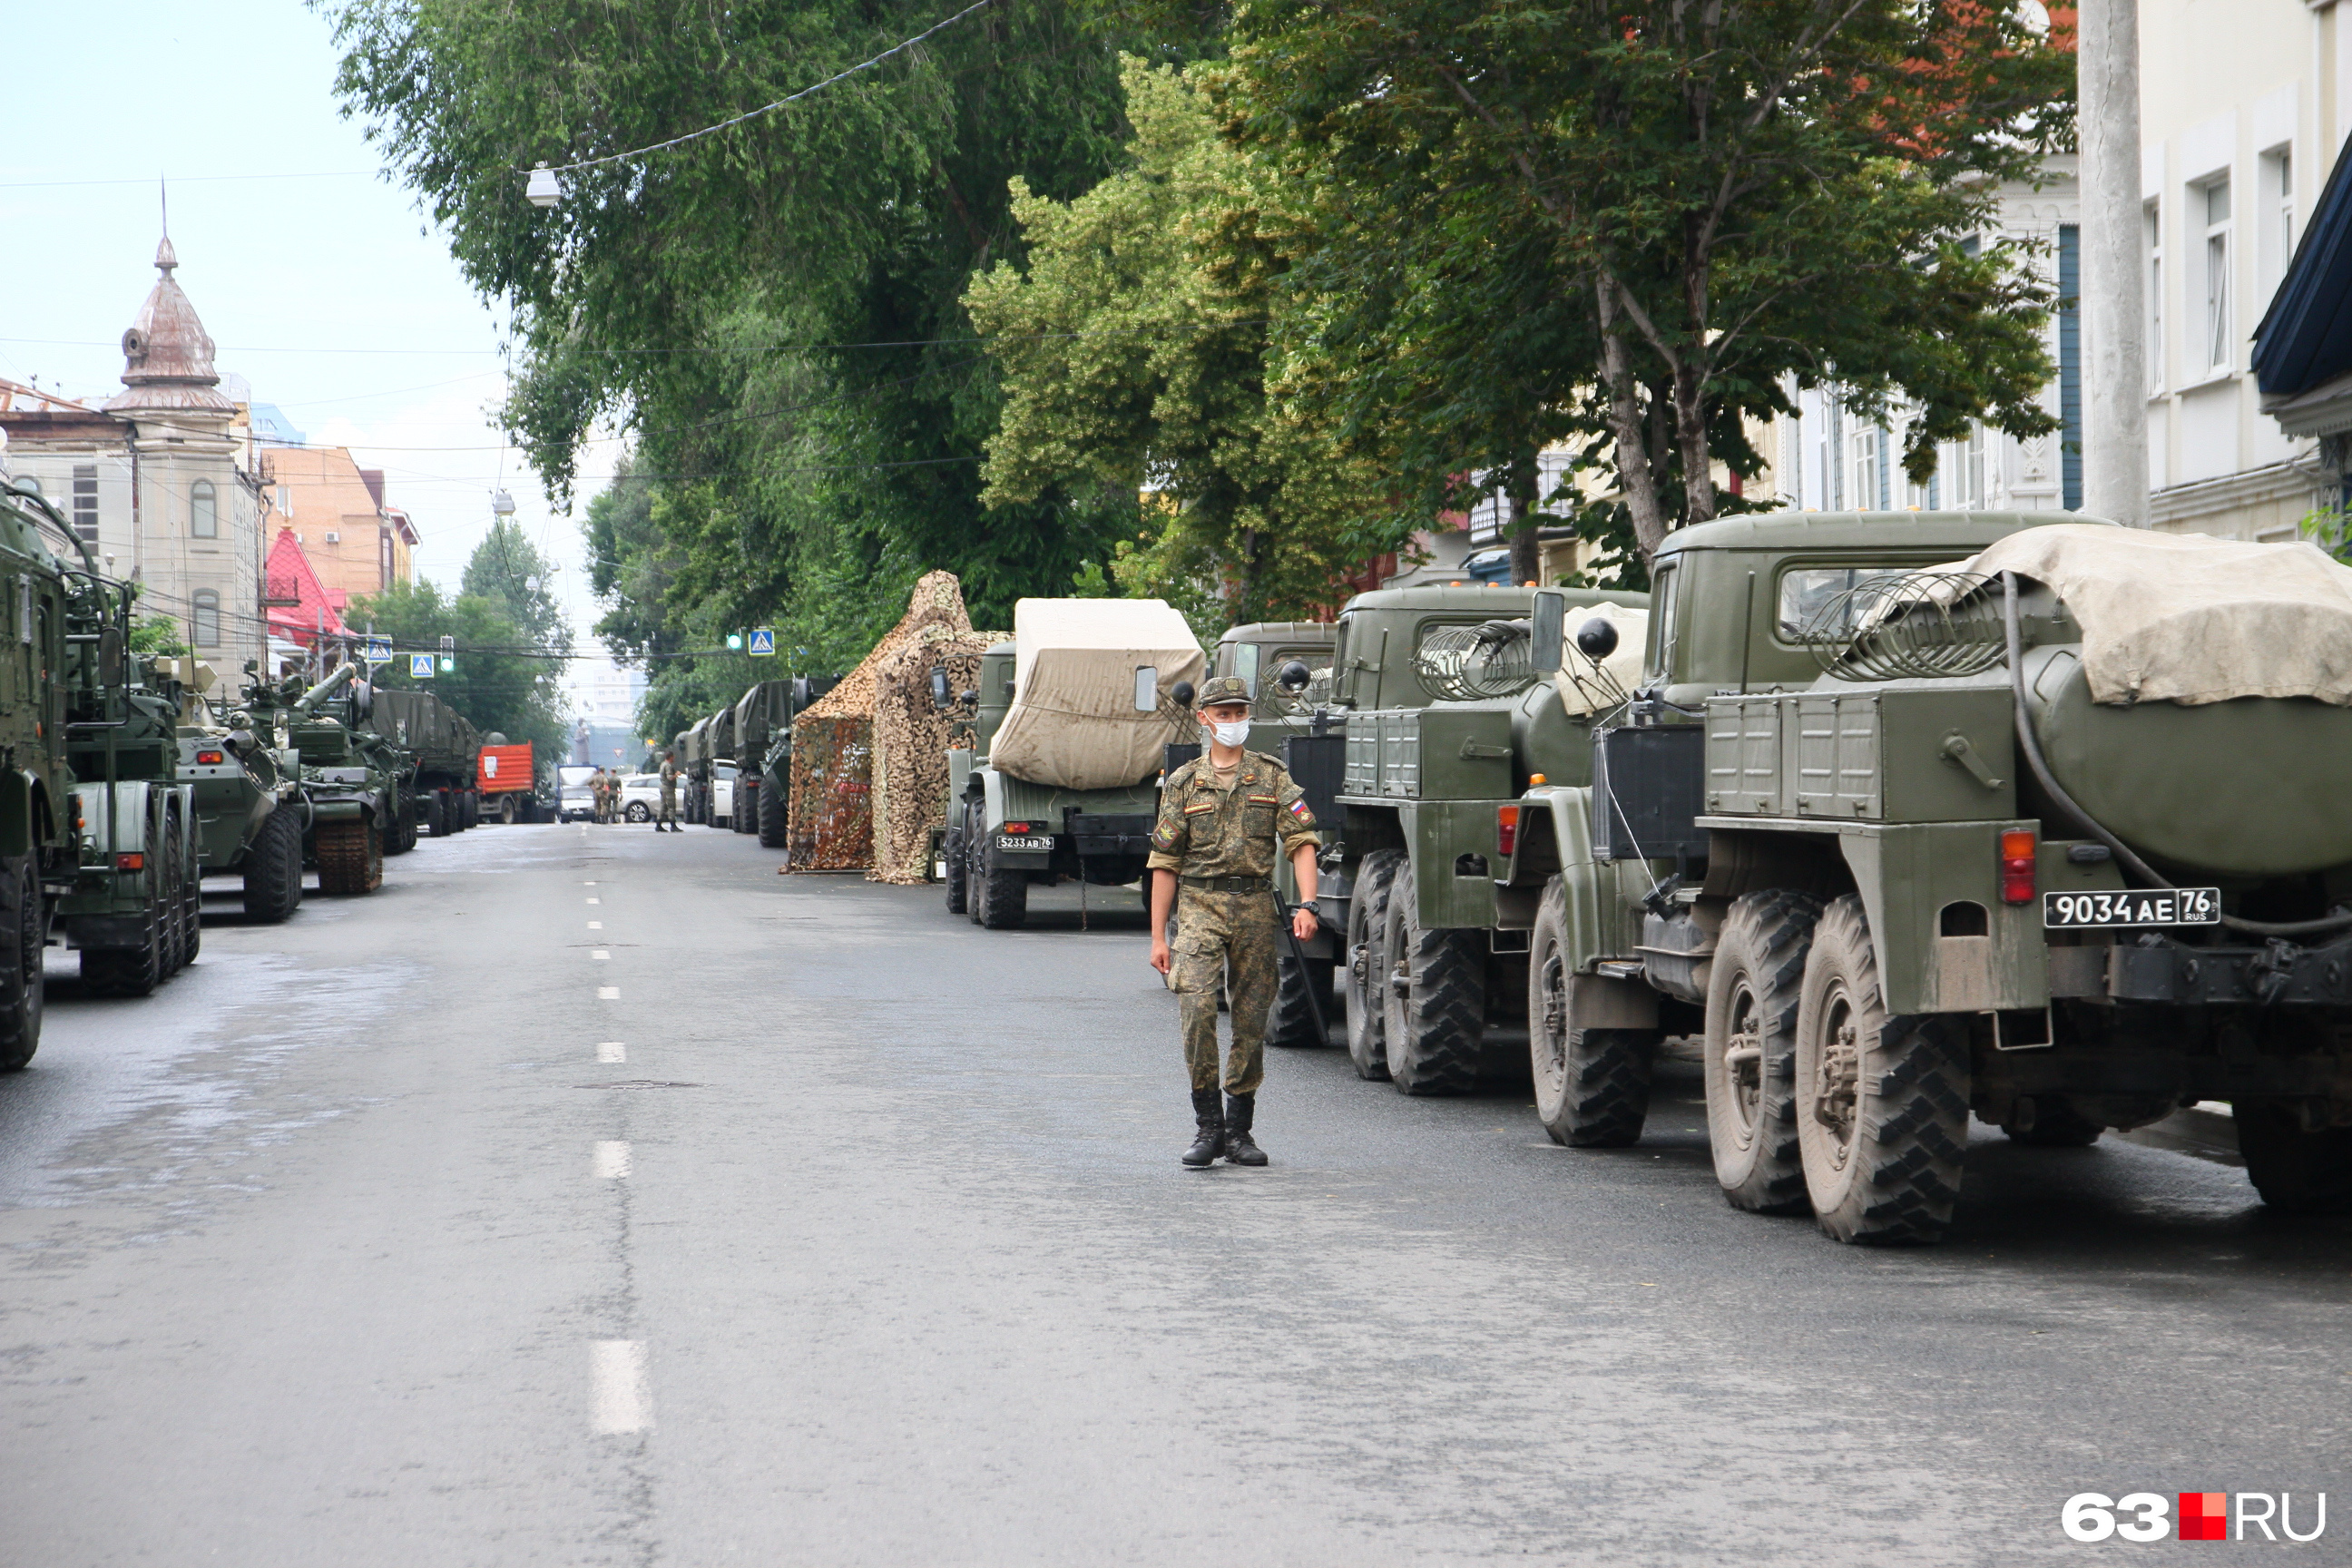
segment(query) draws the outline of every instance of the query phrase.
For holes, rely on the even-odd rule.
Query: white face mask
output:
[[[1218,743],[1230,747],[1241,747],[1244,743],[1249,731],[1249,722],[1245,720],[1234,722],[1213,722],[1208,727],[1214,739]]]

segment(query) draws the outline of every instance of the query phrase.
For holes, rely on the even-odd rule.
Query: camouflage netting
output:
[[[910,886],[926,880],[930,831],[944,826],[951,723],[934,707],[930,681],[932,668],[945,667],[951,694],[977,688],[981,656],[991,645],[1009,639],[1009,634],[956,629],[943,623],[929,626],[884,664],[878,674],[873,731],[873,820],[877,826],[871,880]]]
[[[953,635],[970,635],[970,626],[956,576],[936,570],[918,582],[906,616],[834,689],[794,719],[787,865],[793,871],[861,869],[874,864],[877,774],[873,767],[877,693],[880,668],[931,627]]]

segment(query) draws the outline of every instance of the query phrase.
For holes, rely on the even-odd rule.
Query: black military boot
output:
[[[1227,1095],[1225,1101],[1225,1125],[1224,1155],[1231,1163],[1247,1166],[1265,1166],[1268,1157],[1255,1142],[1251,1135],[1254,1114],[1254,1099],[1253,1095]]]
[[[1195,1141],[1181,1157],[1181,1163],[1190,1168],[1199,1169],[1211,1166],[1226,1147],[1224,1126],[1218,1090],[1193,1090],[1192,1098],[1198,1130]]]

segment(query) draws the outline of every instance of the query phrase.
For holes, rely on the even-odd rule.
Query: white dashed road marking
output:
[[[614,1041],[599,1043],[596,1048],[597,1055],[596,1059],[601,1064],[621,1064],[626,1061],[625,1047],[623,1042]]]
[[[585,903],[591,906],[595,906],[600,904],[600,899],[593,895],[586,897]]]
[[[610,952],[606,950],[592,950],[592,960],[603,962],[610,960]]]
[[[611,1180],[625,1179],[631,1175],[631,1144],[625,1141],[598,1141],[593,1144],[593,1165],[596,1178]]]
[[[593,1430],[601,1434],[623,1434],[646,1430],[651,1426],[646,1351],[643,1341],[597,1341],[591,1343]]]
[[[601,1000],[617,1000],[619,996],[619,988],[611,986],[598,987],[597,997]]]
[[[601,921],[592,921],[587,922],[587,929],[593,931],[600,931],[604,928]]]

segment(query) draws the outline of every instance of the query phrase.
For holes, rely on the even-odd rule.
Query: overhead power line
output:
[[[558,165],[538,165],[551,174],[569,173],[640,158],[683,145],[771,112],[875,67],[988,5],[993,0],[975,0],[975,3],[875,56],[786,97],[696,131],[640,148]],[[529,174],[531,170],[517,170]]]

